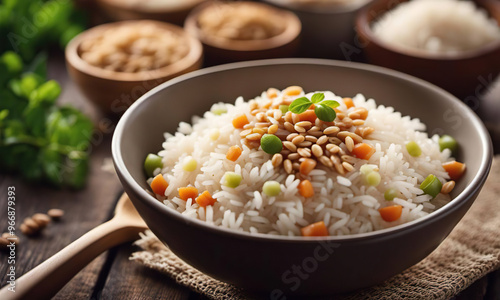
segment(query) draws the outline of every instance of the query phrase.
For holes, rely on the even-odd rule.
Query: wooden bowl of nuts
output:
[[[101,25],[90,29],[75,37],[68,45],[66,49],[66,60],[69,74],[89,100],[93,102],[105,113],[121,114],[138,98],[157,85],[177,76],[201,68],[203,48],[200,42],[188,34],[181,28],[175,25],[157,21],[142,20],[140,21],[125,21]]]
[[[301,30],[301,22],[294,13],[273,7],[266,4],[246,1],[232,2],[211,1],[198,6],[189,14],[184,25],[185,29],[203,43],[208,64],[214,64],[248,60],[295,56],[298,46],[299,37]]]

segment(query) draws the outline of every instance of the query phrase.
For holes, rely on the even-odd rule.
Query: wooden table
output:
[[[86,188],[78,191],[70,190],[60,190],[25,182],[16,177],[0,175],[0,231],[5,232],[7,228],[6,209],[7,187],[14,186],[16,191],[16,209],[17,227],[26,218],[38,212],[46,212],[51,208],[59,208],[65,210],[65,215],[60,222],[52,223],[44,230],[42,235],[31,238],[22,235],[18,228],[17,232],[21,242],[17,249],[15,266],[17,278],[33,268],[88,231],[112,217],[115,204],[122,191],[120,183],[116,175],[101,168],[111,158],[110,143],[116,120],[112,120],[102,115],[91,105],[87,102],[68,77],[64,64],[62,53],[56,53],[51,56],[49,64],[49,76],[61,83],[64,89],[59,103],[71,103],[93,118],[99,129],[93,137],[90,172]],[[115,248],[99,256],[77,275],[56,295],[54,299],[175,299],[182,300],[207,299],[177,284],[165,275],[128,260],[130,254],[139,249],[129,243]],[[495,272],[483,278],[459,295],[456,299],[500,299],[499,273]],[[6,252],[0,252],[0,287],[6,285],[8,264]]]

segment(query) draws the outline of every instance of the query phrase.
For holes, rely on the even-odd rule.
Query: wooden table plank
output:
[[[128,258],[132,252],[140,250],[138,247],[130,245],[122,245],[119,250],[115,258],[106,283],[103,289],[100,293],[103,299],[157,299],[190,300],[191,291],[177,284],[166,275],[155,270],[150,269],[136,262],[129,261]]]

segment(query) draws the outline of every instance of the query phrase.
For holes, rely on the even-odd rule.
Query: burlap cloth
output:
[[[419,263],[379,285],[342,296],[339,298],[354,299],[447,299],[456,295],[474,282],[488,273],[500,268],[500,159],[500,155],[494,159],[491,172],[479,196],[469,211],[451,233],[436,250]],[[212,299],[250,299],[243,291],[229,284],[218,281],[198,271],[185,263],[168,250],[151,232],[147,232],[135,243],[144,250],[133,253],[130,259],[165,273],[178,283]]]

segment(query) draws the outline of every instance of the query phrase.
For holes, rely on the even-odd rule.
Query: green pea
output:
[[[414,157],[418,157],[420,156],[422,152],[420,146],[415,141],[411,141],[406,144],[406,148],[409,154]]]
[[[197,166],[197,162],[194,158],[190,157],[184,161],[183,168],[183,170],[187,172],[191,172],[195,170],[196,170]]]
[[[424,193],[429,195],[433,197],[433,198],[437,196],[440,192],[442,188],[442,184],[436,176],[432,174],[431,174],[427,176],[427,178],[420,184],[420,189],[422,189]]]
[[[276,181],[266,181],[263,186],[263,193],[271,197],[279,195],[281,191],[280,183]]]
[[[394,188],[389,188],[384,192],[384,196],[385,200],[389,201],[393,201],[395,197],[396,198],[400,196],[400,192]]]
[[[282,114],[286,114],[289,110],[289,106],[287,105],[279,105],[279,109],[281,110]]]
[[[448,135],[444,135],[440,137],[438,142],[440,149],[440,151],[443,151],[445,149],[450,149],[452,153],[455,153],[458,147],[458,143],[457,142],[452,136]]]
[[[224,176],[224,185],[231,188],[235,188],[239,186],[242,180],[242,176],[236,173],[232,172],[226,172]]]
[[[279,153],[283,149],[283,145],[281,140],[275,135],[271,134],[264,134],[261,139],[261,144],[262,150],[269,154],[274,154]]]
[[[154,170],[158,168],[163,168],[162,159],[160,156],[150,153],[151,154],[148,154],[144,162],[144,169],[147,175],[147,176],[152,177],[153,175]]]
[[[374,171],[373,171],[369,173],[368,173],[365,178],[368,185],[373,186],[377,186],[380,184],[381,178],[380,174],[378,172]]]

